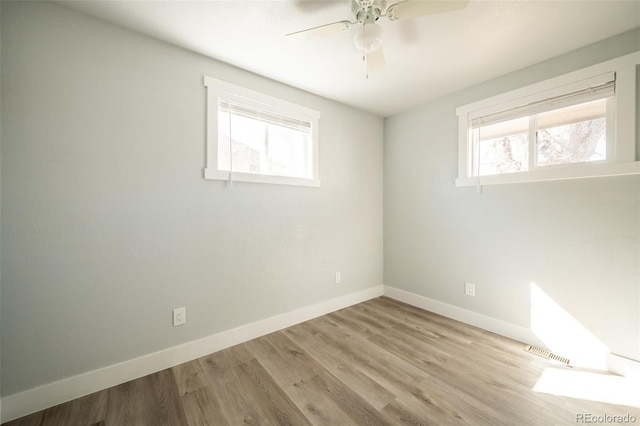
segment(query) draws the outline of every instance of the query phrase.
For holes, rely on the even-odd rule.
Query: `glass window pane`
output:
[[[274,125],[269,125],[268,150],[268,168],[270,173],[276,175],[306,178],[311,178],[311,164],[309,160],[310,136],[306,131],[299,131],[286,127]]]
[[[260,161],[265,149],[264,146],[264,124],[232,113],[229,121],[229,113],[219,112],[219,121],[218,166],[220,170],[230,170],[230,166],[231,158],[233,161],[233,171],[248,173],[261,173],[261,168]],[[229,129],[231,125],[231,145],[229,142]]]
[[[529,117],[524,117],[474,129],[474,146],[476,146],[473,168],[475,176],[480,176],[527,171],[529,155],[528,142],[528,135]]]
[[[233,171],[239,172],[270,175],[304,178],[312,178],[311,137],[310,129],[296,128],[289,125],[278,125],[243,115],[231,113],[220,109],[218,117],[218,166],[219,170],[229,171],[233,160]]]
[[[569,107],[546,112],[538,115],[538,126],[536,152],[536,165],[545,166],[606,160],[606,98]]]

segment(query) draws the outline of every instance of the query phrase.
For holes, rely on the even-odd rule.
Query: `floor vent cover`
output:
[[[540,348],[535,346],[526,345],[524,351],[528,352],[539,356],[545,358],[562,363],[566,365],[571,365],[570,359],[557,355],[545,349]]]

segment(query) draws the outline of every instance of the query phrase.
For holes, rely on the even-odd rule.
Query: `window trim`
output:
[[[457,187],[569,179],[635,174],[640,174],[640,161],[635,160],[636,130],[636,68],[640,63],[640,50],[636,52],[537,83],[456,108],[458,119],[458,177],[455,182]],[[470,163],[472,155],[469,143],[471,120],[477,117],[511,109],[529,103],[569,93],[589,81],[611,72],[615,73],[616,83],[616,93],[614,99],[613,127],[612,132],[615,136],[611,150],[608,146],[607,151],[613,153],[613,157],[604,161],[576,163],[557,165],[521,172],[479,176],[471,176]],[[608,132],[610,124],[607,120]]]
[[[204,84],[207,90],[207,101],[206,164],[203,175],[205,179],[246,182],[316,187],[320,186],[319,172],[318,145],[319,136],[318,127],[320,112],[302,106],[297,104],[204,75]],[[256,107],[273,113],[306,121],[311,123],[312,146],[311,151],[313,157],[312,162],[312,178],[305,178],[222,170],[218,169],[218,104],[221,99],[235,101],[239,101],[245,105]]]

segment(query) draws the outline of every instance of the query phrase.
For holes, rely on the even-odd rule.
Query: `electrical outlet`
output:
[[[173,309],[173,326],[175,327],[183,325],[186,323],[186,309],[185,307],[181,307],[179,308]]]
[[[475,296],[475,284],[474,284],[467,282],[465,284],[465,294],[468,296]]]
[[[335,275],[335,282],[336,284],[340,284],[341,282],[341,272],[336,272]]]

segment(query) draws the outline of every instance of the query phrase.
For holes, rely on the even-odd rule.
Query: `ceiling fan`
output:
[[[351,7],[354,17],[354,21],[344,20],[335,22],[287,34],[286,37],[309,39],[349,30],[354,26],[358,26],[358,30],[354,36],[354,42],[356,46],[363,54],[363,58],[367,64],[367,73],[381,70],[385,65],[384,53],[382,47],[382,27],[375,23],[381,18],[386,18],[392,21],[402,20],[463,9],[468,5],[469,0],[405,0],[392,4],[383,11],[383,0],[351,0]]]

